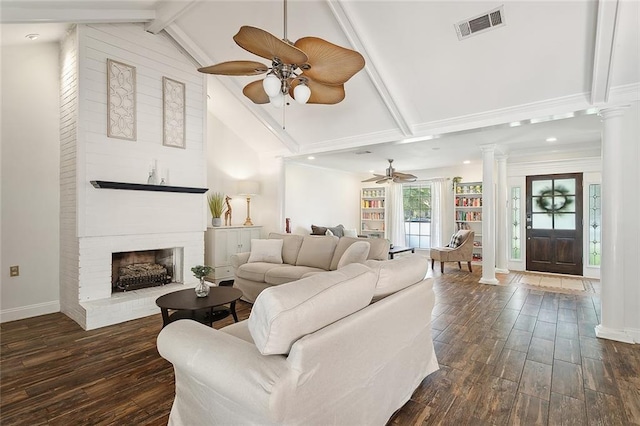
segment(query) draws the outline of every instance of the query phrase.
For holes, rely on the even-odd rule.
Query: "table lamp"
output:
[[[251,196],[259,195],[259,182],[251,181],[239,181],[237,187],[237,191],[240,196],[245,196],[247,201],[247,216],[243,226],[253,226],[250,216],[250,200]]]

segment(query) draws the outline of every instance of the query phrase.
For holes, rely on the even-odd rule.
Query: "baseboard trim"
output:
[[[0,323],[29,318],[42,315],[60,312],[60,300],[54,301],[20,307],[6,309],[0,311]]]
[[[509,269],[505,269],[497,268],[495,270],[496,273],[503,274],[508,274],[510,273]]]
[[[617,341],[625,343],[634,344],[636,343],[634,339],[626,330],[606,328],[600,324],[595,327],[595,333],[598,338],[600,338]]]

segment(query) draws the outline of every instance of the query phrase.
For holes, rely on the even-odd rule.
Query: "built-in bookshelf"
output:
[[[384,187],[377,187],[373,188],[361,188],[361,213],[360,217],[361,221],[360,232],[362,235],[366,235],[372,238],[385,238],[386,220],[386,192]]]
[[[457,182],[454,188],[454,209],[456,229],[468,229],[474,231],[474,246],[473,255],[474,261],[482,261],[482,182]]]

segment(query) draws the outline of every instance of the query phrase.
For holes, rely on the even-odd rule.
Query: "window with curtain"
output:
[[[405,237],[407,246],[423,249],[427,249],[431,247],[431,215],[432,211],[431,186],[430,182],[425,184],[403,185],[403,200],[405,227]]]

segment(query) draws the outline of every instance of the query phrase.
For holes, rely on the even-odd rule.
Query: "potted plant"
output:
[[[204,277],[213,271],[213,268],[209,266],[197,265],[193,267],[192,266],[191,270],[194,276],[199,279],[199,283],[195,288],[195,290],[197,297],[204,297],[208,296],[210,288],[208,284],[205,281]]]
[[[219,192],[215,192],[208,195],[208,204],[212,217],[212,226],[217,227],[221,226],[222,222],[222,218],[224,203],[224,195]]]

